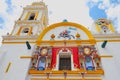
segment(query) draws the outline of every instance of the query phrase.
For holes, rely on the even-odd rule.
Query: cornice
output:
[[[28,20],[18,20],[14,23],[19,24],[41,24],[41,21],[39,20],[30,20],[32,21]]]
[[[107,38],[105,39],[110,38],[120,38],[120,34],[118,33],[119,34],[114,33],[116,34],[93,34],[94,38]]]
[[[35,35],[36,36],[32,35],[34,36],[15,36],[5,35],[7,36],[2,36],[3,40],[35,40],[39,37]]]

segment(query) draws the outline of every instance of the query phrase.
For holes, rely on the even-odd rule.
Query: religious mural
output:
[[[80,39],[85,40],[89,39],[85,32],[84,31],[79,29],[72,26],[60,26],[62,27],[58,27],[54,29],[53,29],[46,33],[46,34],[43,38],[44,42],[46,40],[82,40]],[[82,35],[81,36],[81,34],[82,34]]]

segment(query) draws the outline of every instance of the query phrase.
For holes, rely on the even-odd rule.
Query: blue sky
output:
[[[120,33],[120,26],[119,28],[120,22],[120,0],[51,0],[44,0],[44,1],[48,6],[49,12],[48,10],[49,16],[49,24],[51,24],[62,21],[62,20],[67,19],[68,21],[75,22],[87,27],[91,27],[92,24],[94,20],[97,20],[99,18],[105,18],[109,19],[113,21],[114,26],[119,33]],[[24,6],[29,5],[33,2],[36,1],[41,1],[39,0],[6,0],[0,0],[0,36],[3,35],[4,35],[8,32],[12,32],[11,31],[13,27],[15,19],[16,21],[20,16],[21,15],[23,8],[21,7],[26,7]],[[1,41],[1,37],[0,39]]]
[[[100,3],[103,3],[101,1],[96,3],[95,3],[91,1],[90,0],[87,4],[89,8],[89,12],[90,18],[91,16],[93,20],[97,20],[99,18],[107,18],[107,16],[104,9],[100,9],[99,6]]]
[[[1,15],[0,17],[0,29],[3,29],[4,25],[3,26],[4,22],[4,19]]]
[[[13,12],[13,8],[14,8],[12,5],[12,4],[11,0],[5,0],[5,2],[7,5],[6,13],[7,12],[9,14],[11,14]]]

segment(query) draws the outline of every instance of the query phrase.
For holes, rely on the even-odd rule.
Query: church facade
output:
[[[120,34],[115,30],[113,24],[112,26],[112,21],[102,18],[99,19],[93,22],[94,24],[91,28],[90,30],[83,26],[77,23],[67,21],[66,19],[61,22],[56,23],[51,25],[48,25],[48,9],[45,3],[43,2],[35,2],[31,5],[25,6],[23,12],[20,17],[16,22],[15,20],[15,24],[11,33],[4,36],[3,35],[2,45],[0,49],[0,80],[119,80],[120,70],[119,71],[120,64],[119,60],[120,53],[119,49],[120,45]]]

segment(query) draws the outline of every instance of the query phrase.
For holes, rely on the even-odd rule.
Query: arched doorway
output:
[[[71,53],[67,52],[61,52],[59,55],[59,70],[71,70]]]
[[[57,70],[72,70],[74,66],[73,65],[73,57],[72,52],[68,49],[65,50],[64,48],[60,50],[57,55],[57,64],[56,62],[57,66],[56,64]]]

